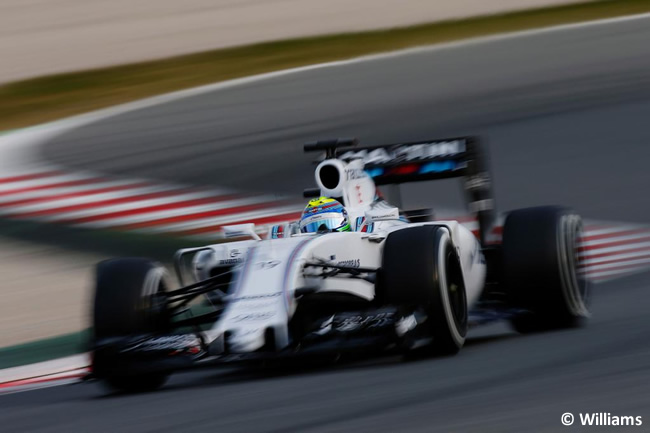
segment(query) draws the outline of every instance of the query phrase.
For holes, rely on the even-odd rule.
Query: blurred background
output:
[[[222,224],[255,221],[263,234],[269,224],[296,219],[303,205],[302,189],[314,186],[312,158],[302,153],[302,143],[325,138],[356,137],[368,145],[478,134],[488,144],[499,211],[551,203],[573,207],[587,220],[586,269],[594,281],[593,319],[586,329],[521,338],[501,324],[473,333],[460,357],[403,364],[391,360],[297,374],[195,373],[179,375],[161,395],[132,396],[126,409],[120,399],[92,399],[98,392],[87,384],[0,396],[11,410],[0,416],[8,431],[222,429],[229,431],[325,431],[358,429],[364,431],[556,431],[562,412],[596,412],[648,416],[648,396],[641,386],[648,378],[650,322],[645,318],[650,257],[648,148],[650,108],[650,17],[650,1],[501,0],[423,1],[202,0],[170,1],[0,0],[0,295],[0,384],[18,379],[15,367],[84,354],[89,318],[90,284],[94,264],[105,258],[126,255],[149,256],[168,263],[177,248],[219,241]],[[442,217],[469,216],[456,180],[404,186],[401,193],[408,208],[431,208]],[[76,359],[62,368],[75,371],[85,363]],[[394,50],[408,51],[348,61]],[[47,365],[33,374],[52,374]],[[83,414],[69,419],[62,410]]]

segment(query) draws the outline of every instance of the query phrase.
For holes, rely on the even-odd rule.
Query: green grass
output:
[[[0,87],[0,130],[23,127],[142,98],[172,91],[244,76],[311,64],[355,57],[362,55],[493,34],[646,12],[650,11],[650,0],[615,0],[548,8],[455,21],[449,21],[403,28],[271,42],[121,66],[49,76],[6,84]]]
[[[11,346],[0,348],[0,369],[8,368],[56,359],[83,353],[88,352],[91,335],[91,328],[82,331]],[[180,320],[214,311],[213,307],[198,298],[194,303],[188,306],[191,308],[191,314],[187,313],[177,317],[176,320]],[[191,332],[195,329],[189,327],[179,329],[175,332],[181,333],[184,332]],[[205,330],[210,328],[211,324],[201,325],[200,328]]]
[[[51,360],[88,352],[91,333],[91,329],[87,329],[82,331],[11,346],[0,348],[0,369],[8,368]],[[176,320],[186,319],[190,317],[212,312],[214,308],[202,301],[197,301],[191,306],[191,314],[186,313],[176,318]],[[176,332],[191,332],[195,329],[189,327],[176,330]],[[210,328],[211,324],[207,324],[199,327],[204,330]]]
[[[68,334],[57,337],[45,339],[8,347],[0,349],[0,369],[9,368],[22,365],[46,361],[82,353],[88,351],[89,330]]]

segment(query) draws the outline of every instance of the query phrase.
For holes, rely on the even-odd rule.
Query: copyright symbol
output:
[[[574,422],[574,418],[573,414],[569,413],[564,413],[561,417],[561,421],[563,425],[568,426],[572,425]]]

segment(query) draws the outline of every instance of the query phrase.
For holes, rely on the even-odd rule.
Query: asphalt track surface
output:
[[[569,204],[589,218],[648,222],[650,175],[646,169],[650,142],[650,20],[600,26],[319,70],[270,80],[119,116],[64,135],[43,148],[47,157],[66,164],[118,173],[298,194],[302,187],[311,185],[310,159],[299,152],[301,142],[320,137],[355,135],[371,144],[470,133],[485,136],[490,144],[498,202],[502,209],[549,203]],[[641,274],[595,286],[592,308],[593,317],[587,328],[522,337],[499,325],[475,331],[458,357],[405,362],[395,358],[309,370],[251,371],[207,371],[179,374],[160,392],[133,396],[106,396],[97,384],[79,384],[0,397],[0,425],[3,431],[244,431],[447,431],[484,432],[581,430],[578,426],[563,427],[559,419],[564,412],[608,412],[614,415],[643,415],[643,432],[650,421],[650,363],[649,274]],[[438,204],[449,198],[436,187],[415,186],[406,191],[407,203]]]
[[[614,25],[600,26],[361,63],[289,75],[128,113],[65,134],[43,148],[45,158],[70,166],[124,174],[300,196],[303,187],[314,186],[312,156],[302,154],[302,143],[320,138],[355,136],[369,145],[465,134],[483,135],[490,147],[498,205],[503,209],[549,203],[570,204],[588,218],[646,222],[650,211],[647,165],[650,139],[650,72],[650,18]],[[461,204],[457,188],[447,195],[438,183],[406,190],[407,204],[440,206]]]

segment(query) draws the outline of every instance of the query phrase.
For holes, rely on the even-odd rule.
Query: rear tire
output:
[[[104,340],[108,338],[164,332],[169,328],[170,318],[156,296],[159,293],[166,290],[165,271],[161,265],[146,259],[138,258],[125,258],[104,261],[97,265],[96,272],[95,295],[93,309],[93,331],[95,348]],[[161,386],[169,376],[165,373],[137,374],[129,373],[128,368],[115,369],[115,365],[119,363],[119,355],[110,350],[96,349],[93,354],[93,373],[112,389],[123,392],[136,392],[152,390]]]
[[[464,283],[460,263],[448,231],[445,227],[428,225],[399,230],[389,234],[385,242],[381,275],[377,289],[377,294],[382,303],[410,308],[422,308],[426,312],[428,325],[433,341],[430,351],[437,355],[449,355],[456,354],[464,344],[467,331],[467,303]]]
[[[563,207],[548,206],[517,210],[510,213],[506,219],[503,232],[503,252],[504,278],[509,301],[513,307],[524,309],[526,313],[517,316],[511,320],[514,329],[521,333],[529,333],[580,326],[589,315],[587,304],[589,293],[589,284],[586,278],[579,273],[578,244],[582,234],[582,222],[580,216],[571,210]]]

